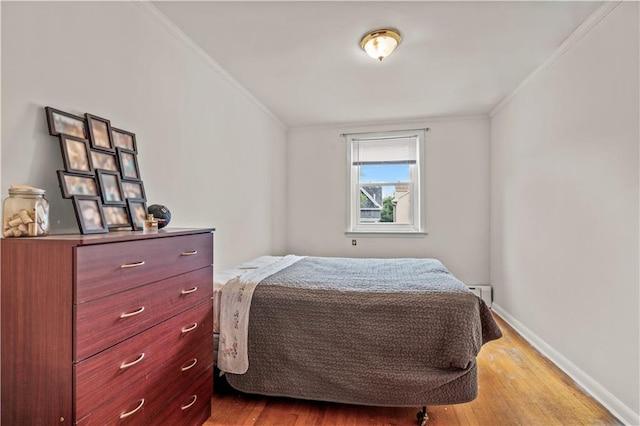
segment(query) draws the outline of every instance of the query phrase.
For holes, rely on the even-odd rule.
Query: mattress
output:
[[[357,259],[308,257],[262,280],[255,290],[251,304],[248,337],[249,370],[242,374],[226,373],[227,381],[235,388],[244,392],[347,403],[396,406],[462,403],[474,399],[477,391],[476,356],[483,344],[502,335],[483,301],[474,295],[436,259]],[[223,345],[222,338],[220,344],[226,359],[229,345]],[[228,294],[234,283],[223,293]]]

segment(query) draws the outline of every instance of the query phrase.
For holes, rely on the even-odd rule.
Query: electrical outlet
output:
[[[357,241],[358,240],[354,239],[352,241],[352,246],[356,246],[357,245]]]

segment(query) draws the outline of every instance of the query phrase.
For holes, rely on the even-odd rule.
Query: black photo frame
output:
[[[131,221],[132,227],[135,230],[144,230],[144,222],[147,218],[147,211],[146,202],[143,200],[139,200],[127,199],[127,205]]]
[[[120,148],[116,148],[117,156],[122,179],[134,181],[140,181],[140,175],[136,152]]]
[[[132,181],[121,179],[121,183],[124,196],[125,199],[143,200],[147,201],[143,183],[142,181]]]
[[[89,138],[92,148],[97,150],[109,152],[115,152],[111,134],[111,129],[110,120],[87,113],[85,113]]]
[[[75,196],[88,196],[97,197],[100,195],[99,188],[94,176],[83,174],[68,172],[61,170],[57,171],[60,186],[63,198],[71,198]]]
[[[82,234],[108,233],[108,229],[102,208],[101,200],[100,197],[74,196],[72,197],[74,209],[79,227]]]
[[[112,127],[111,130],[112,139],[114,148],[120,148],[135,152],[137,155],[137,145],[136,138],[134,133]]]
[[[147,218],[146,193],[139,169],[137,141],[135,133],[112,127],[109,119],[86,113],[82,117],[47,106],[45,110],[49,132],[52,136],[57,136],[60,144],[65,170],[57,170],[59,184],[63,198],[72,199],[79,227],[82,234],[109,232],[108,229],[125,229],[144,230],[144,222]]]
[[[110,171],[98,170],[97,175],[99,185],[102,198],[102,205],[125,205],[125,199],[123,194],[121,182],[119,173]]]
[[[88,140],[64,134],[60,134],[60,143],[65,170],[69,172],[86,174],[90,176],[94,174],[91,158],[89,144]]]
[[[90,154],[92,167],[94,171],[101,170],[116,172],[120,171],[116,155],[111,153],[95,150],[91,149]]]
[[[49,132],[51,135],[56,136],[64,134],[75,137],[85,139],[87,138],[86,124],[84,118],[47,106],[45,109]]]
[[[128,206],[124,205],[107,205],[102,207],[104,213],[107,226],[110,229],[116,228],[119,229],[131,229],[131,218],[129,213]]]

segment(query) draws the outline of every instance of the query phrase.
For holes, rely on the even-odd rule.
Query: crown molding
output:
[[[491,118],[512,101],[518,94],[524,90],[538,78],[548,69],[561,59],[567,52],[577,45],[580,40],[588,33],[603,19],[623,1],[621,0],[615,0],[611,1],[606,1],[581,24],[559,47],[552,55],[552,56],[530,74],[519,84],[517,88],[503,99],[490,111],[489,116]]]
[[[284,123],[269,109],[245,87],[228,72],[192,39],[148,0],[129,0],[157,22],[173,36],[185,46],[190,49],[200,57],[210,68],[244,95],[266,114],[283,130],[287,130],[288,126]]]
[[[373,127],[382,129],[393,126],[415,126],[415,128],[426,127],[430,127],[425,123],[441,123],[463,121],[488,121],[490,117],[486,114],[466,114],[464,115],[436,116],[415,117],[413,118],[390,120],[369,121],[355,122],[343,122],[312,125],[293,126],[288,129],[289,131],[306,130],[338,129],[344,132],[348,129],[348,132],[358,133],[357,129],[365,129]]]

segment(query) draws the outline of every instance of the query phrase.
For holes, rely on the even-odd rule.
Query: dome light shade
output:
[[[400,34],[397,31],[389,29],[379,29],[381,30],[376,30],[369,33],[363,37],[360,44],[362,49],[370,56],[381,61],[387,56],[391,54],[400,42],[401,38]]]

